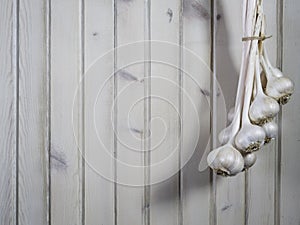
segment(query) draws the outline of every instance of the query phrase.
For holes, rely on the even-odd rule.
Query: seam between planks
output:
[[[211,21],[210,24],[211,24],[210,28],[211,38],[210,36],[211,41],[210,62],[211,76],[210,83],[210,87],[212,95],[211,94],[210,101],[210,111],[211,109],[210,118],[210,127],[211,141],[210,146],[213,150],[216,146],[216,134],[217,136],[216,129],[217,122],[216,107],[217,94],[216,77],[215,52],[216,42],[216,23],[215,19],[216,11],[216,4],[215,0],[212,0],[210,5],[211,17],[210,16]],[[216,210],[216,175],[211,169],[210,171],[210,201],[209,220],[209,224],[212,225],[216,225],[217,223]]]
[[[282,107],[280,107],[281,109],[278,115],[277,120],[279,129],[278,130],[278,137],[275,148],[275,157],[274,190],[274,200],[275,204],[274,211],[274,224],[276,225],[280,225],[280,212],[281,190],[281,166],[282,158],[281,160],[282,148],[281,150],[282,144]],[[281,69],[282,69],[283,61],[283,0],[277,0],[276,2],[277,34],[277,52],[276,65]]]
[[[45,28],[46,30],[45,35],[46,33],[46,89],[47,107],[46,112],[47,114],[46,119],[47,117],[46,126],[47,126],[46,131],[46,135],[45,140],[47,144],[45,149],[46,161],[47,168],[46,169],[46,179],[45,177],[46,188],[47,214],[47,225],[51,225],[51,174],[50,170],[51,164],[50,160],[51,148],[51,0],[47,0],[46,3],[45,18],[46,24]]]
[[[150,174],[151,154],[150,150],[151,146],[151,141],[150,134],[151,126],[150,122],[151,118],[151,0],[145,0],[144,5],[144,61],[145,59],[144,68],[144,79],[149,81],[144,83],[144,124],[143,141],[144,147],[143,145],[144,159],[144,191],[143,195],[142,216],[144,225],[150,225],[150,193],[151,189],[150,182]]]
[[[80,141],[81,155],[79,155],[78,164],[79,162],[80,176],[81,176],[80,181],[81,182],[80,187],[81,188],[80,192],[80,203],[81,201],[79,215],[81,223],[83,225],[85,224],[85,76],[84,78],[85,72],[85,0],[81,0],[80,3],[80,47],[79,45],[80,50],[79,69],[80,73],[79,77],[80,93],[80,98],[81,98],[79,106],[81,108],[79,109],[80,117],[79,115],[80,120],[79,122],[80,126],[78,126],[79,130],[78,133],[81,134]],[[80,129],[82,129],[81,131],[80,133]]]
[[[14,184],[15,188],[16,197],[15,201],[16,207],[16,218],[15,220],[17,225],[19,224],[19,112],[19,80],[20,74],[19,69],[20,71],[19,52],[19,27],[20,19],[19,15],[20,11],[20,4],[19,0],[16,0],[15,3],[16,4],[15,9],[14,21],[15,23],[14,38],[15,50],[14,48],[15,63],[16,83],[15,97],[16,111],[16,133],[15,160],[15,177],[16,179]]]
[[[182,91],[183,87],[183,73],[182,69],[183,63],[183,0],[180,0],[179,19],[179,44],[180,48],[179,53],[179,72],[178,76],[179,90],[178,96],[179,106],[179,128],[178,137],[179,141],[178,162],[178,170],[179,168],[178,175],[178,223],[179,225],[183,225],[184,221],[183,220],[183,176],[181,168],[182,153],[183,135],[183,125],[182,121],[183,115],[183,95]]]
[[[115,129],[117,128],[117,117],[118,113],[117,100],[118,88],[117,77],[115,76],[117,69],[117,12],[118,14],[117,7],[117,0],[113,0],[113,11],[114,15],[113,17],[114,35],[113,33],[114,38],[113,42],[114,52],[113,72],[114,76],[113,81],[113,90],[114,114],[113,131],[114,129],[113,138],[113,145],[114,151],[113,149],[114,159],[113,165],[114,179],[114,191],[113,189],[114,195],[114,224],[117,225],[118,223],[118,212],[117,185],[117,137]]]

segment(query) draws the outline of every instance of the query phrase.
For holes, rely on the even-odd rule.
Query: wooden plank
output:
[[[0,160],[0,216],[0,224],[5,224],[12,225],[16,224],[16,199],[17,195],[16,182],[16,162],[17,140],[17,93],[17,76],[18,71],[17,66],[17,39],[17,1],[2,1],[0,11],[0,25],[1,29],[0,38],[0,74],[1,72],[0,81],[0,98],[2,105],[0,111],[0,129],[1,133],[0,138],[1,154],[2,156]]]
[[[181,126],[180,122],[181,116],[181,82],[180,63],[181,44],[180,33],[182,17],[182,4],[181,0],[169,0],[161,2],[151,1],[151,39],[154,40],[151,44],[151,119],[151,148],[150,152],[151,156],[150,177],[151,186],[150,197],[150,218],[151,224],[181,224],[182,218],[180,192],[180,166],[181,132]]]
[[[115,97],[114,101],[115,106],[115,125],[116,129],[115,138],[115,155],[116,159],[115,164],[116,172],[115,177],[116,187],[115,191],[116,195],[117,225],[144,224],[145,213],[148,209],[148,205],[145,203],[144,194],[144,178],[144,171],[143,167],[144,163],[143,145],[144,121],[144,89],[147,85],[143,79],[145,70],[144,61],[144,43],[140,42],[144,39],[144,29],[146,29],[144,22],[145,18],[146,4],[142,1],[116,1],[115,16],[115,44],[117,48],[116,53]],[[134,42],[138,43],[126,45]]]
[[[51,223],[56,224],[82,224],[81,212],[82,208],[81,203],[81,185],[80,181],[81,177],[81,153],[82,149],[80,145],[82,137],[80,132],[74,138],[74,131],[82,131],[81,122],[82,124],[82,111],[80,102],[81,98],[77,98],[73,108],[73,99],[77,91],[80,87],[82,50],[81,47],[81,9],[80,1],[73,1],[69,0],[65,1],[53,0],[51,3]]]
[[[247,193],[246,211],[247,215],[246,219],[247,224],[264,224],[268,225],[274,224],[274,205],[275,207],[274,195],[275,157],[275,148],[276,144],[274,140],[268,145],[263,147],[257,154],[257,161],[255,165],[250,169],[248,175]],[[276,11],[276,0],[270,1],[264,1],[264,12],[266,15],[267,31],[267,35],[272,35],[272,38],[265,42],[267,48],[269,53],[271,62],[275,65],[276,59],[277,42],[276,40],[277,36]]]
[[[48,109],[47,48],[46,32],[47,27],[46,1],[20,1],[19,15],[20,19],[19,42],[19,129],[19,197],[19,217],[18,219],[20,224],[46,224],[48,217],[48,147],[48,123],[47,119]]]
[[[239,71],[242,45],[241,41],[242,35],[242,25],[241,21],[242,15],[242,2],[235,0],[230,2],[224,1],[218,1],[217,8],[215,15],[216,29],[216,38],[215,61],[217,78],[224,94],[227,108],[228,110],[234,103]],[[244,172],[234,177],[224,178],[217,175],[216,186],[216,216],[217,224],[221,225],[232,224],[244,224],[245,216],[245,203],[244,199],[245,187],[245,179]],[[221,125],[217,123],[218,129],[223,129]]]
[[[182,153],[189,151],[195,151],[190,160],[183,168],[182,173],[182,192],[183,224],[189,224],[193,225],[200,224],[209,224],[210,192],[209,169],[199,172],[198,169],[199,163],[208,144],[210,128],[210,112],[209,108],[210,82],[210,52],[211,48],[210,9],[210,1],[203,1],[185,0],[183,10],[183,74],[182,83],[183,89],[182,106],[183,110],[182,145]]]
[[[299,189],[300,175],[299,177],[300,166],[298,162],[300,155],[299,149],[300,129],[300,120],[299,115],[300,105],[299,98],[300,94],[299,89],[300,83],[299,74],[298,53],[300,49],[300,45],[299,34],[300,36],[299,21],[300,17],[299,14],[300,6],[299,1],[292,0],[290,1],[284,2],[283,21],[283,72],[295,82],[295,92],[290,102],[286,105],[282,107],[282,122],[281,145],[282,156],[281,161],[281,198],[280,207],[281,211],[279,223],[283,225],[292,224],[300,224],[300,217],[299,213],[300,209],[300,193]]]
[[[85,1],[85,74],[84,82],[85,88],[85,131],[86,129],[85,142],[86,177],[85,184],[86,199],[85,208],[85,223],[93,225],[100,224],[114,224],[114,187],[113,182],[114,176],[113,159],[114,141],[113,124],[110,117],[113,115],[113,98],[114,90],[113,81],[114,57],[113,53],[114,41],[114,19],[113,2],[109,0],[102,1],[92,0]],[[95,125],[98,133],[95,132]]]

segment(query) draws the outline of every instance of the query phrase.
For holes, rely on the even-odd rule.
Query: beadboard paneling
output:
[[[267,33],[274,36],[266,41],[272,63],[283,67],[283,71],[295,81],[296,91],[289,104],[285,105],[277,120],[281,127],[278,140],[265,147],[258,154],[258,161],[250,171],[231,178],[223,178],[213,175],[209,169],[200,172],[197,167],[206,149],[218,146],[217,133],[225,126],[226,110],[233,106],[240,65],[241,46],[241,2],[236,0],[227,1],[181,0],[101,0],[48,0],[38,1],[0,0],[0,103],[0,145],[1,149],[0,166],[0,225],[32,224],[145,225],[247,224],[282,225],[299,223],[299,172],[297,144],[299,140],[299,85],[297,57],[299,46],[299,2],[295,0],[283,2],[278,0],[264,1],[267,18]]]
[[[18,117],[17,116],[18,68],[18,47],[17,43],[18,27],[18,1],[1,1],[0,16],[0,26],[1,30],[0,35],[0,96],[1,103],[0,114],[0,129],[1,133],[0,138],[0,146],[1,150],[0,165],[0,224],[15,225],[17,220],[16,214],[17,208],[16,202],[17,202],[17,168],[17,121]]]

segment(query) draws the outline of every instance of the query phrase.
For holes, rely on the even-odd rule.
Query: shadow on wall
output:
[[[241,48],[241,42],[235,42],[230,39],[228,28],[230,25],[226,19],[222,5],[218,0],[217,2],[216,25],[216,53],[215,58],[218,81],[222,89],[225,100],[227,111],[234,105],[235,96],[235,92],[238,80],[239,70],[239,65],[234,64],[234,57],[231,52],[238,52],[236,48]],[[210,185],[209,178],[209,168],[202,172],[198,170],[199,163],[205,150],[206,145],[201,144],[206,143],[209,136],[209,122],[208,120],[207,129],[201,129],[197,148],[188,163],[183,167],[182,172],[183,190],[184,196],[193,194],[197,198],[194,191],[196,190],[200,193],[201,191],[208,190]],[[162,183],[154,185],[151,204],[170,204],[176,200],[176,196],[174,196],[174,191],[179,193],[178,184],[178,173]],[[197,0],[184,0],[184,17],[191,19],[204,20],[210,23],[210,11]],[[206,109],[201,108],[200,112]],[[217,182],[222,181],[219,178]],[[219,127],[219,129],[223,129],[223,127]],[[234,46],[233,43],[237,43]]]

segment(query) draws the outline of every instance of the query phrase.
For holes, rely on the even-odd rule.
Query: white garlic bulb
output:
[[[256,124],[262,124],[271,119],[277,115],[280,109],[279,105],[276,100],[270,97],[263,94],[257,94],[257,95],[254,100],[250,107],[249,112],[249,116],[252,122]]]
[[[274,121],[270,121],[270,122],[263,124],[262,127],[264,130],[266,134],[265,140],[265,144],[269,143],[272,139],[275,139],[278,134],[278,126]]]
[[[293,81],[286,77],[273,77],[269,79],[268,80],[266,87],[266,91],[265,89],[267,95],[275,99],[281,104],[286,104],[289,100],[294,91],[294,85]]]
[[[265,133],[264,129],[257,125],[249,124],[245,124],[241,129],[236,136],[235,140],[235,144],[238,149],[244,152],[251,152],[259,150],[260,146],[264,143],[265,137]]]
[[[235,175],[243,170],[244,166],[244,160],[240,152],[233,147],[232,145],[228,144],[225,145],[220,147],[210,152],[207,158],[208,165],[219,174],[225,176],[231,176]]]
[[[267,56],[265,50],[264,53],[266,55],[261,57],[261,63],[267,78],[267,82],[265,92],[267,95],[273,98],[278,101],[281,105],[286,104],[289,100],[294,91],[294,84],[292,80],[287,77],[283,76],[281,71],[279,69],[272,67]]]
[[[256,69],[255,76],[257,93],[250,107],[249,112],[249,116],[252,122],[256,124],[262,124],[271,119],[277,115],[280,109],[279,105],[276,100],[264,94],[263,92],[261,80],[260,65],[259,61],[259,57],[257,54],[256,61]]]
[[[244,169],[247,169],[253,166],[255,163],[257,159],[256,154],[254,153],[248,153],[244,155]]]

